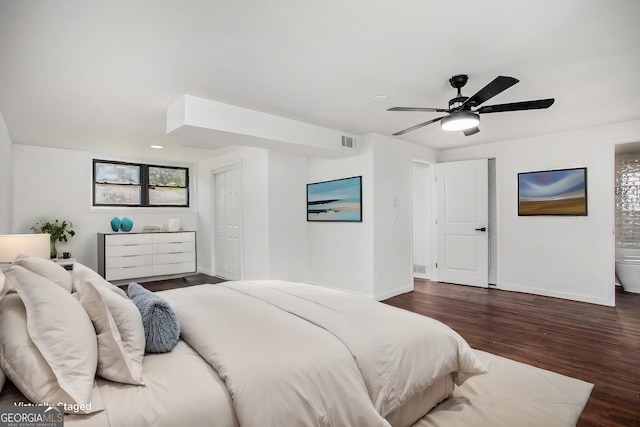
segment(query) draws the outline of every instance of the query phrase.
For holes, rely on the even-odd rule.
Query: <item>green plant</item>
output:
[[[39,234],[50,234],[50,254],[51,258],[57,258],[56,242],[67,242],[69,237],[73,237],[76,233],[72,228],[72,223],[66,220],[60,221],[56,219],[53,223],[49,220],[43,219],[31,227],[34,233]]]

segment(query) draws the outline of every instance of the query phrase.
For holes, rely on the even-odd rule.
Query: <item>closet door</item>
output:
[[[215,243],[215,275],[230,280],[240,280],[242,276],[241,247],[241,220],[242,216],[241,199],[241,178],[240,167],[214,173],[214,215],[215,233],[214,237]]]

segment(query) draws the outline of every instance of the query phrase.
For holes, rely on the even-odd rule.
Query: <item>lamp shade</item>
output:
[[[459,131],[469,129],[475,127],[479,124],[480,120],[479,115],[468,111],[460,111],[451,114],[445,117],[441,121],[441,129],[448,131]]]
[[[12,235],[0,235],[0,263],[10,263],[14,261],[18,254],[39,257],[49,259],[50,255],[50,234],[14,234]]]

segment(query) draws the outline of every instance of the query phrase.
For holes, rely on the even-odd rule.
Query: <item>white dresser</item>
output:
[[[98,272],[107,280],[111,281],[128,279],[191,273],[196,272],[196,240],[194,231],[179,232],[123,233],[98,233]]]

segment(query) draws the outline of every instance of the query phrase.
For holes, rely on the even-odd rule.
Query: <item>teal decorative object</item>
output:
[[[124,217],[121,219],[120,226],[121,230],[125,232],[128,232],[132,230],[133,226],[133,221],[130,219],[126,217]]]
[[[112,218],[111,222],[110,222],[112,230],[115,232],[118,232],[120,228],[121,222],[121,221],[119,218],[115,217],[113,218]]]

